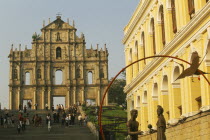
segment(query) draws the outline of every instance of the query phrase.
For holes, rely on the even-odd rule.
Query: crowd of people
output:
[[[78,106],[77,105],[71,106],[67,109],[64,109],[64,106],[59,104],[59,105],[56,106],[56,108],[55,110],[53,105],[51,108],[51,111],[48,111],[48,112],[45,119],[46,121],[46,125],[43,122],[43,114],[38,114],[30,115],[29,112],[25,111],[27,110],[24,106],[23,111],[21,107],[19,107],[19,112],[18,116],[16,116],[12,114],[11,115],[7,112],[1,115],[0,116],[0,122],[1,126],[5,128],[9,127],[13,127],[17,126],[17,132],[20,133],[25,131],[27,126],[32,125],[30,126],[36,127],[43,126],[47,126],[48,127],[48,131],[50,131],[52,127],[52,124],[61,124],[61,126],[65,126],[67,127],[72,126],[77,124],[81,126],[84,125],[85,127],[88,120],[88,118],[87,116],[83,117],[82,116],[78,110]],[[48,107],[44,106],[47,107],[44,109],[48,110]],[[28,105],[30,106],[31,107],[29,103]],[[51,116],[52,114],[52,118]]]

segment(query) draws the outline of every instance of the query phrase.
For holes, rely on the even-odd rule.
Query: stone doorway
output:
[[[29,108],[30,107],[28,103],[29,101],[31,105],[31,107],[32,109],[32,100],[28,99],[24,99],[22,103],[23,107],[22,105],[23,109],[26,104],[27,109],[31,109]]]
[[[86,105],[89,106],[96,106],[96,102],[95,99],[87,99],[86,101]]]
[[[64,106],[66,109],[66,101],[65,96],[54,96],[53,99],[53,104],[55,109],[58,109],[56,108],[58,104],[59,106],[59,104]]]

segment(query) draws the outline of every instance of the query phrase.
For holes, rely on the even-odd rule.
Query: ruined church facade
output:
[[[35,33],[32,37],[32,49],[27,49],[21,50],[21,46],[17,49],[13,49],[13,45],[9,55],[10,66],[9,89],[9,109],[18,109],[20,104],[23,104],[24,101],[29,100],[32,102],[33,108],[35,108],[34,104],[38,103],[38,109],[44,109],[46,104],[50,107],[53,105],[53,97],[65,97],[65,107],[67,108],[72,105],[79,103],[94,103],[91,105],[99,105],[108,84],[108,52],[105,44],[103,49],[99,49],[97,44],[96,49],[86,49],[85,37],[83,32],[80,37],[76,35],[77,28],[76,30],[74,23],[71,26],[68,21],[64,22],[59,15],[57,16],[55,21],[51,22],[41,29],[41,34],[39,35]],[[61,72],[61,83],[56,83],[57,77],[56,72]],[[108,99],[106,95],[104,105],[108,105]]]

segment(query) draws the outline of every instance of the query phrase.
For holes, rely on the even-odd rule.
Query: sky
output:
[[[45,20],[45,25],[49,24],[48,23],[48,19],[50,18],[51,22],[55,20],[57,13],[62,13],[61,17],[66,23],[68,17],[71,25],[73,20],[75,21],[75,26],[77,29],[77,35],[80,36],[81,32],[84,33],[86,41],[86,48],[90,48],[92,43],[94,49],[98,43],[100,48],[103,48],[106,42],[109,53],[109,78],[113,77],[125,66],[124,59],[124,47],[122,43],[123,35],[123,29],[130,19],[140,0],[58,0],[0,0],[0,16],[1,20],[0,25],[0,87],[0,98],[1,108],[5,107],[8,108],[8,101],[9,90],[8,86],[9,82],[9,62],[8,55],[11,48],[11,44],[14,44],[14,48],[18,48],[18,45],[21,44],[23,50],[26,44],[29,49],[31,49],[32,35],[34,32],[41,33],[40,29],[43,27],[43,20]]]

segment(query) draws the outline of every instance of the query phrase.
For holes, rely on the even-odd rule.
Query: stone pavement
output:
[[[20,131],[22,132],[19,135],[17,132],[16,126],[15,128],[0,128],[0,140],[66,140],[97,140],[97,139],[90,131],[87,127],[75,125],[75,126],[66,127],[59,125],[61,124],[56,124],[52,126],[51,132],[48,132],[47,126],[40,127],[28,126],[26,128],[25,132]]]

